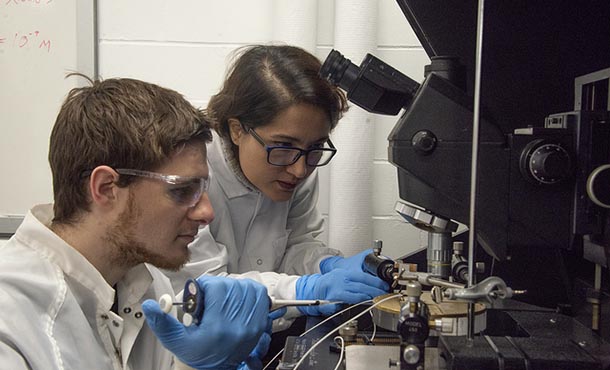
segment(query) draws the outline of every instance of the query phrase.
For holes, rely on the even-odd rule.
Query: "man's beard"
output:
[[[133,233],[136,227],[138,217],[142,214],[135,203],[135,198],[132,192],[130,191],[126,210],[120,214],[115,224],[111,226],[105,239],[110,245],[115,247],[111,256],[112,262],[130,268],[142,263],[148,263],[153,265],[158,268],[176,271],[180,269],[190,259],[190,250],[184,258],[178,258],[170,259],[167,257],[149,250],[145,247],[144,243],[137,241]]]

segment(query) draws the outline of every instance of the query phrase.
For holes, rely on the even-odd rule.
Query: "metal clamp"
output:
[[[474,302],[485,301],[490,303],[495,299],[506,299],[511,297],[516,294],[522,294],[526,291],[515,291],[509,287],[507,287],[505,282],[500,277],[492,276],[487,278],[479,283],[467,288],[448,288],[443,293],[443,297],[450,300],[462,300]]]

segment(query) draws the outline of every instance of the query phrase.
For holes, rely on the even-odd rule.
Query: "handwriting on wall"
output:
[[[3,46],[19,48],[19,49],[28,48],[33,48],[40,49],[47,52],[51,52],[52,42],[50,38],[46,38],[41,35],[40,31],[36,30],[31,32],[15,32],[13,36],[7,37],[0,35],[0,51]]]
[[[50,38],[46,37],[38,30],[28,32],[18,31],[8,35],[0,33],[0,52],[3,48],[12,47],[19,49],[39,49],[43,51],[50,52],[52,47],[52,41]],[[52,0],[0,0],[1,1],[0,5],[3,5],[7,7],[12,7],[24,5],[24,4],[39,5],[43,6],[54,1]]]
[[[47,4],[53,1],[54,0],[3,0],[5,5],[18,5],[27,3],[32,4]]]

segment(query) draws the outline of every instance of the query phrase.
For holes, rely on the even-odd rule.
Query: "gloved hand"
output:
[[[327,273],[337,268],[341,268],[351,270],[363,271],[363,264],[365,257],[374,251],[372,249],[368,249],[350,257],[332,256],[325,259],[320,262],[320,269],[323,274]]]
[[[296,283],[296,299],[321,299],[335,301],[340,301],[344,303],[353,304],[368,300],[380,295],[386,294],[389,290],[388,284],[382,280],[368,273],[358,270],[335,269],[325,274],[319,274],[305,275],[299,278]],[[320,315],[329,315],[339,310],[339,305],[330,305],[310,306],[299,306],[298,309],[304,314],[313,316]]]
[[[271,340],[272,328],[272,321],[284,315],[288,311],[285,307],[269,313],[269,318],[268,325],[265,331],[261,336],[256,346],[245,361],[239,365],[238,370],[261,370],[263,366],[262,364],[262,360],[268,352]]]
[[[186,327],[174,317],[163,312],[155,300],[146,300],[142,305],[142,309],[146,316],[147,323],[164,346],[185,364],[196,369],[235,369],[248,355],[255,346],[268,325],[269,302],[266,287],[252,280],[210,276],[201,276],[197,280],[204,295],[204,311],[200,324]]]

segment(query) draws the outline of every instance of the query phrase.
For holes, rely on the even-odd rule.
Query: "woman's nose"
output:
[[[303,178],[307,175],[308,169],[308,167],[306,163],[306,156],[302,155],[296,162],[291,165],[287,166],[287,171],[291,174],[297,178]]]

